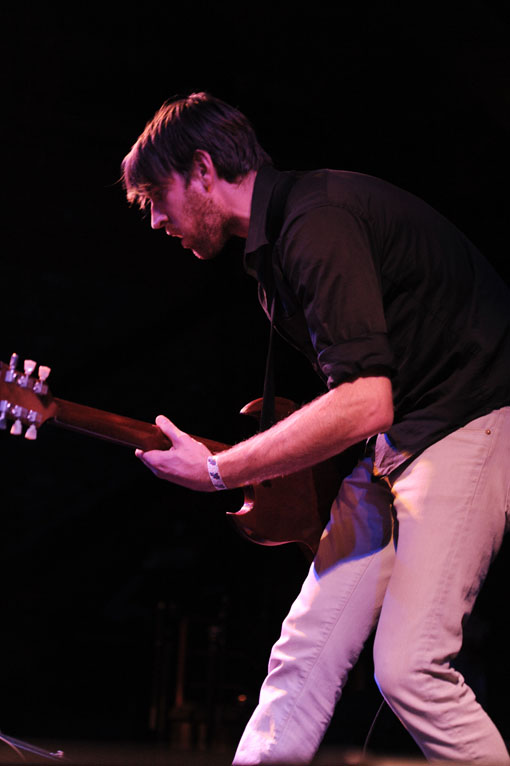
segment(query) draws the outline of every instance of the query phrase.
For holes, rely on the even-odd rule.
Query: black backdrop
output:
[[[250,433],[238,412],[243,404],[261,393],[267,329],[251,280],[242,272],[240,243],[233,243],[215,263],[199,263],[126,205],[118,181],[120,161],[163,99],[202,88],[240,107],[253,120],[261,140],[280,168],[339,167],[379,175],[424,197],[466,232],[508,280],[506,157],[510,111],[508,84],[508,14],[494,2],[319,4],[299,10],[286,3],[254,7],[199,3],[190,8],[165,2],[135,11],[92,3],[68,10],[20,3],[3,9],[2,103],[3,249],[0,305],[2,313],[1,359],[15,352],[53,367],[50,379],[53,395],[146,420],[163,411],[190,432],[230,442]],[[235,508],[239,496],[200,496],[157,481],[126,450],[47,427],[35,443],[0,434],[3,476],[2,499],[0,729],[19,737],[135,738],[176,737],[166,718],[192,711],[213,744],[233,742],[255,700],[270,644],[305,569],[300,553],[292,548],[262,549],[240,540],[224,516],[224,507]],[[496,564],[471,627],[465,668],[505,734],[509,737],[505,679],[509,670],[503,631],[508,565],[503,554]],[[362,742],[378,703],[367,652],[354,676],[330,737],[347,744]],[[321,390],[302,360],[278,345],[278,392],[300,402]],[[375,747],[411,747],[389,716],[374,734]],[[175,710],[176,689],[183,689],[185,705]],[[187,661],[178,665],[178,645],[187,646]],[[149,723],[150,707],[159,715],[159,724]],[[186,668],[181,688],[175,671]]]

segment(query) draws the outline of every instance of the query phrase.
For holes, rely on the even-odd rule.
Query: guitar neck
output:
[[[171,447],[171,442],[156,425],[86,406],[56,398],[54,399],[55,409],[52,418],[48,421],[54,425],[134,449],[138,448],[143,450],[160,449],[167,449]],[[200,437],[194,437],[214,453],[226,449],[228,445]]]

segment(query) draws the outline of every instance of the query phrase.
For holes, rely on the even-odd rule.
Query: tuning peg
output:
[[[5,430],[7,425],[6,416],[6,412],[8,409],[9,405],[8,401],[4,399],[5,400],[0,400],[0,430]]]
[[[18,354],[13,353],[10,358],[8,371],[6,370],[4,378],[7,383],[13,382],[17,376],[16,369],[18,361]]]
[[[21,435],[22,431],[22,425],[21,420],[17,419],[13,424],[10,430],[11,435]]]
[[[39,367],[38,374],[39,378],[41,381],[45,381],[48,377],[51,371],[51,368],[47,366],[40,365]]]
[[[37,365],[37,363],[33,360],[25,360],[24,363],[24,372],[26,376],[31,376],[34,371]]]
[[[24,360],[24,373],[20,376],[18,376],[17,381],[18,385],[23,388],[28,388],[30,384],[30,377],[38,364],[33,360]]]
[[[34,383],[33,388],[34,392],[38,394],[44,395],[49,391],[45,383],[51,371],[51,367],[40,365],[38,372],[38,380]]]
[[[31,424],[26,431],[25,435],[25,439],[31,440],[35,440],[37,437],[37,429],[35,425],[36,424]]]

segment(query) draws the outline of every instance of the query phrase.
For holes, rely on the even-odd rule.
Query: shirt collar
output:
[[[245,256],[268,244],[266,232],[266,221],[267,213],[273,190],[281,174],[273,167],[268,165],[262,167],[257,173],[253,191],[248,234],[246,241],[245,252]]]

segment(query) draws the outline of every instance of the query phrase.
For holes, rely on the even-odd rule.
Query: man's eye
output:
[[[153,202],[161,202],[161,201],[163,197],[163,190],[159,188],[152,188],[149,195],[148,195],[152,203]]]

